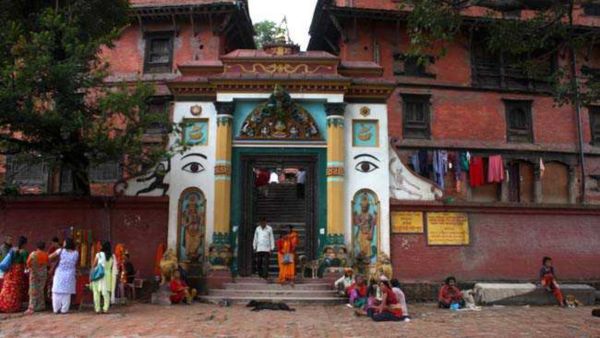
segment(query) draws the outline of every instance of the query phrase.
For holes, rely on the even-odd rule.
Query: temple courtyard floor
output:
[[[241,304],[228,307],[197,303],[193,305],[163,306],[140,304],[112,308],[110,314],[97,315],[89,310],[72,312],[66,315],[55,315],[47,312],[29,316],[19,315],[0,315],[0,337],[105,337],[109,336],[126,337],[148,336],[165,337],[389,337],[397,336],[408,337],[600,337],[600,318],[591,316],[592,307],[582,307],[574,309],[567,309],[556,307],[485,307],[480,311],[453,312],[438,309],[432,304],[416,304],[409,307],[412,318],[411,322],[390,322],[376,323],[367,318],[353,316],[353,310],[343,305],[330,306],[304,305],[293,306],[296,312],[268,311],[252,312]]]

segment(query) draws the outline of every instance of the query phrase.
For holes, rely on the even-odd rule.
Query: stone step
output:
[[[224,285],[226,290],[286,290],[292,287],[290,286],[284,286],[274,283],[267,284],[263,280],[262,283],[227,283]],[[296,284],[294,289],[299,290],[313,290],[320,291],[331,290],[331,286],[326,283],[312,283],[310,284]]]
[[[296,290],[290,287],[289,289],[273,290],[253,290],[231,289],[213,289],[209,290],[209,296],[217,296],[225,298],[232,297],[247,297],[251,298],[258,297],[268,297],[272,298],[277,297],[310,298],[319,297],[317,298],[335,297],[337,296],[336,292],[331,290],[308,290],[304,289]]]
[[[205,302],[217,304],[225,300],[226,300],[234,304],[246,304],[252,300],[272,302],[282,302],[288,304],[308,304],[331,305],[336,305],[346,303],[345,299],[338,297],[267,297],[269,296],[261,297],[245,297],[241,296],[235,297],[207,296],[203,296],[198,298],[199,300]]]
[[[253,276],[249,277],[242,277],[236,278],[234,282],[232,283],[239,284],[247,283],[254,284],[266,284],[266,281],[264,279],[257,276]],[[300,285],[309,284],[313,285],[316,284],[327,284],[325,283],[327,282],[322,279],[318,279],[307,278],[301,279],[297,277],[295,283],[296,281],[296,285]]]

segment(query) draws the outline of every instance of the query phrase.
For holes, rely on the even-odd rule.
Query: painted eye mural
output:
[[[366,154],[359,154],[354,157],[354,160],[359,160],[355,167],[355,170],[364,173],[368,173],[373,171],[379,169],[379,166],[375,163],[371,161],[371,159],[375,161],[380,162],[380,160],[376,157],[372,155]]]
[[[202,158],[205,160],[208,158],[204,155],[199,153],[191,153],[193,154],[189,154],[182,157],[182,161],[184,164],[181,169],[181,170],[194,174],[198,174],[204,171],[205,171],[205,167],[199,162],[198,158]],[[188,160],[186,162],[186,159],[190,159]]]

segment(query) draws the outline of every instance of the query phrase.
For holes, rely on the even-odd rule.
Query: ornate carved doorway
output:
[[[254,273],[254,257],[252,248],[254,231],[260,218],[265,217],[268,223],[273,227],[275,238],[291,224],[299,234],[300,239],[297,255],[306,255],[310,260],[315,257],[317,246],[317,223],[315,210],[317,201],[316,190],[316,183],[317,155],[267,155],[253,154],[241,156],[242,174],[242,196],[241,200],[242,222],[239,235],[239,261],[240,275],[248,276]],[[305,172],[305,179],[304,192],[298,190],[296,172],[302,168]],[[261,170],[271,178],[271,182],[266,185],[259,178]],[[277,273],[277,266],[275,256],[272,254],[270,272]],[[277,184],[271,176],[274,171],[277,175]]]

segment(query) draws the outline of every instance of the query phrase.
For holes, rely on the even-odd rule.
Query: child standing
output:
[[[562,293],[556,280],[556,277],[554,269],[552,265],[552,259],[547,256],[543,258],[543,265],[540,271],[540,278],[542,287],[546,288],[547,291],[552,292],[554,296],[558,302],[560,306],[564,306],[564,299]]]

